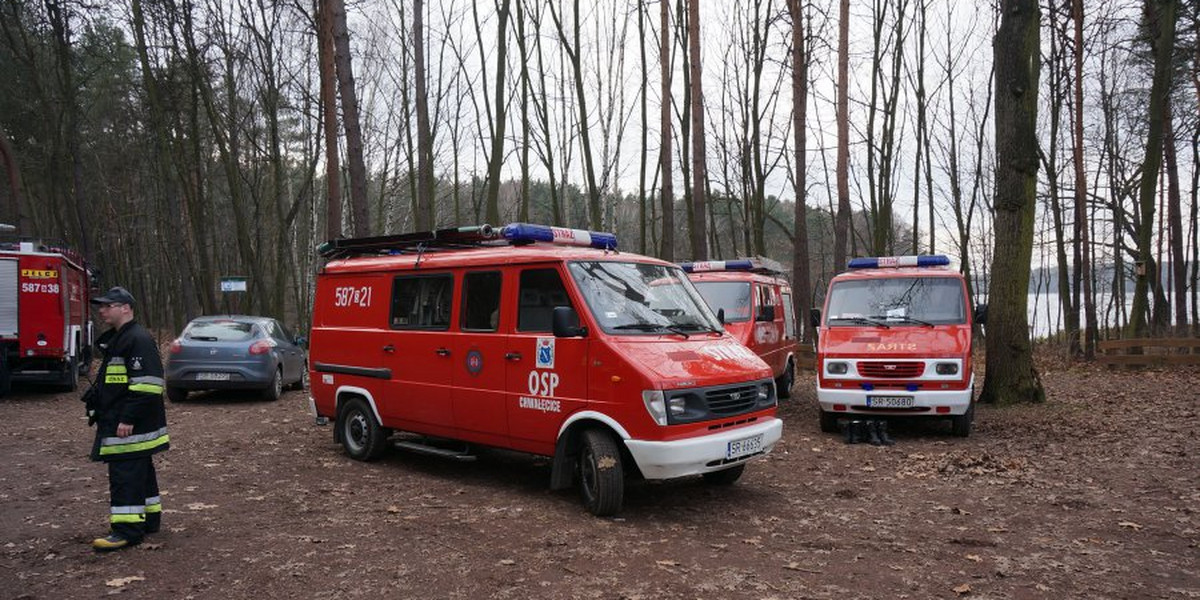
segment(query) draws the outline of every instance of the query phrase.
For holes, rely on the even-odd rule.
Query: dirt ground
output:
[[[785,424],[783,441],[731,488],[706,486],[699,477],[663,483],[631,482],[619,518],[590,517],[573,492],[550,492],[547,460],[499,451],[481,451],[476,462],[461,463],[395,451],[374,464],[351,461],[332,440],[331,428],[314,426],[302,391],[271,403],[248,395],[210,394],[167,406],[173,450],[156,458],[164,500],[164,529],[139,547],[101,556],[87,542],[107,530],[107,482],[104,466],[86,461],[91,439],[77,395],[18,388],[0,403],[0,598],[356,598],[1200,598],[1200,426],[1197,371],[1108,372],[1091,366],[1042,371],[1050,401],[1042,406],[978,410],[976,431],[968,440],[951,437],[945,427],[893,424],[896,446],[846,445],[837,435],[819,433],[810,376],[779,409]]]

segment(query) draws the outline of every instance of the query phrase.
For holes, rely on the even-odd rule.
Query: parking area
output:
[[[627,486],[624,510],[616,519],[589,516],[572,491],[550,492],[548,460],[485,449],[470,463],[393,451],[374,464],[352,461],[333,443],[331,428],[312,425],[304,392],[291,391],[274,403],[253,394],[200,394],[167,407],[173,449],[157,458],[164,502],[164,530],[139,547],[107,555],[94,554],[86,543],[106,528],[107,482],[103,466],[86,461],[91,439],[77,395],[18,389],[0,402],[0,597],[10,598],[92,598],[112,593],[131,598],[857,598],[1048,598],[1081,597],[1200,598],[1200,488],[1197,371],[1119,373],[1085,367],[1042,374],[1051,402],[1038,407],[981,408],[971,438],[955,438],[943,427],[893,423],[894,446],[846,445],[840,437],[819,432],[810,374],[779,409],[785,424],[783,441],[732,487],[711,487],[698,478]]]

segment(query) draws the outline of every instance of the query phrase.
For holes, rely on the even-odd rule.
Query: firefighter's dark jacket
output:
[[[151,455],[169,449],[163,394],[164,385],[162,364],[157,346],[150,334],[134,320],[117,329],[108,331],[97,340],[103,359],[88,404],[89,411],[94,410],[97,429],[90,459],[105,462]],[[117,436],[118,423],[133,424],[133,433],[123,438]]]

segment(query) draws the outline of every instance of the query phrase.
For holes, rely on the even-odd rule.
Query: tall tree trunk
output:
[[[1188,323],[1186,290],[1187,280],[1182,221],[1182,205],[1180,179],[1178,171],[1172,103],[1168,98],[1166,113],[1164,119],[1164,158],[1168,183],[1167,205],[1169,236],[1170,243],[1169,247],[1173,288],[1176,335],[1186,332]],[[1200,168],[1199,164],[1192,168]]]
[[[1137,246],[1140,265],[1137,271],[1130,326],[1135,336],[1144,336],[1147,331],[1147,317],[1149,312],[1148,295],[1152,284],[1156,289],[1161,285],[1158,270],[1152,255],[1152,244],[1157,178],[1162,163],[1164,119],[1171,78],[1171,58],[1174,45],[1177,5],[1176,0],[1145,0],[1145,10],[1151,34],[1151,44],[1154,56],[1154,73],[1151,88],[1148,111],[1147,140],[1139,190],[1140,223],[1137,228]]]
[[[660,59],[661,85],[660,128],[661,139],[660,156],[660,168],[662,180],[660,191],[660,198],[662,214],[662,240],[659,257],[667,261],[674,261],[674,241],[675,227],[674,220],[673,165],[671,150],[672,136],[671,91],[672,79],[669,4],[668,0],[660,0]]]
[[[367,177],[363,153],[363,143],[357,96],[354,80],[344,0],[329,0],[332,14],[336,70],[339,86],[349,166],[350,188],[350,200],[355,236],[367,236],[371,230],[369,219],[367,196]]]
[[[0,223],[15,225],[22,234],[29,234],[21,230],[21,178],[20,171],[12,145],[6,132],[0,126],[0,161],[4,166],[9,187],[10,207],[6,209],[0,209]]]
[[[693,260],[708,260],[706,214],[707,174],[705,122],[702,80],[702,72],[700,40],[699,0],[690,0],[688,4],[688,23],[690,57],[692,117],[692,152],[693,176],[692,194],[693,218],[690,229]]]
[[[334,239],[342,236],[342,211],[340,161],[338,142],[338,118],[337,114],[335,59],[332,10],[332,0],[314,0],[317,7],[318,29],[318,48],[320,83],[320,93],[325,153],[326,196],[326,239]]]
[[[416,203],[417,209],[414,219],[414,231],[434,230],[436,225],[435,179],[433,169],[433,139],[430,125],[427,86],[427,74],[425,56],[424,0],[414,0],[413,8],[414,14],[413,28],[416,110],[418,130],[418,186]]]
[[[813,304],[812,299],[806,201],[807,178],[806,127],[807,117],[808,69],[803,0],[787,0],[788,11],[791,17],[793,125],[795,141],[794,150],[795,169],[794,181],[795,205],[793,219],[793,274],[794,306],[798,325],[802,331],[801,340],[806,343],[811,340],[812,334],[807,315]]]
[[[848,179],[849,145],[848,91],[849,79],[848,72],[849,50],[849,0],[841,0],[839,4],[839,18],[836,115],[838,138],[836,174],[838,203],[834,223],[833,267],[836,272],[846,269],[851,216],[849,184]]]
[[[494,125],[491,135],[491,143],[488,166],[488,186],[486,192],[486,220],[491,223],[499,223],[500,219],[499,205],[500,173],[504,160],[504,147],[507,118],[507,109],[505,81],[507,70],[507,28],[512,0],[503,0],[497,8],[497,62],[495,96],[495,112]]]
[[[584,87],[580,42],[581,25],[579,0],[573,2],[573,42],[568,39],[558,15],[554,8],[555,2],[548,3],[562,45],[572,66],[575,93],[578,105],[579,133],[585,170],[585,182],[587,186],[589,223],[592,229],[602,229],[602,218],[599,188],[596,183],[595,170],[590,138],[586,93]]]
[[[648,138],[649,127],[648,122],[648,62],[646,48],[646,6],[644,2],[638,2],[637,15],[639,54],[642,78],[641,76],[639,97],[640,109],[640,121],[643,125],[640,132],[639,172],[638,181],[638,203],[639,253],[644,255],[648,253],[648,230],[651,226],[647,208],[646,177],[649,157]]]
[[[71,214],[75,221],[74,226],[84,256],[90,256],[92,247],[92,228],[88,226],[84,215],[86,200],[84,190],[82,153],[80,139],[80,108],[78,104],[78,91],[75,83],[72,33],[69,10],[57,0],[45,0],[45,5],[54,36],[56,56],[62,94],[64,128],[63,135],[71,171],[70,182],[71,193],[68,202]]]
[[[995,262],[988,294],[990,311],[987,329],[986,375],[981,401],[1002,404],[1045,401],[1045,393],[1033,362],[1027,314],[1028,290],[1030,276],[1038,167],[1036,123],[1040,68],[1039,11],[1037,0],[1002,0],[1000,25],[994,41],[996,77],[995,132],[996,146],[995,243],[993,256],[1006,258]]]
[[[1073,56],[1074,80],[1073,140],[1075,179],[1075,219],[1078,224],[1079,269],[1082,288],[1084,313],[1083,350],[1085,359],[1094,360],[1096,342],[1098,338],[1098,327],[1091,272],[1092,257],[1087,206],[1088,188],[1084,165],[1083,85],[1083,0],[1072,0],[1072,17],[1074,28],[1074,52]]]

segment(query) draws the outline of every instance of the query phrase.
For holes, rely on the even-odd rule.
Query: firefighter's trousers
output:
[[[161,513],[162,509],[157,480],[152,456],[148,456],[119,460],[108,461],[110,497],[110,520],[112,533],[134,543],[140,542],[146,533],[157,532],[161,524]]]

